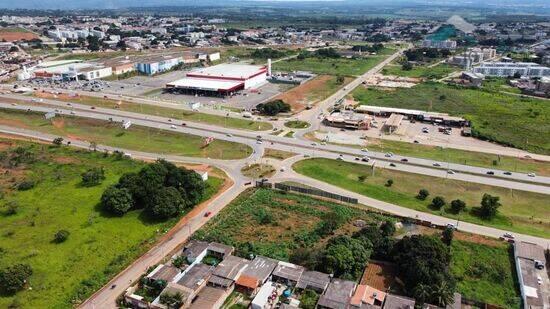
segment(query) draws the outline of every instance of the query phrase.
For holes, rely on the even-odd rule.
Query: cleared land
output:
[[[445,64],[439,64],[435,66],[431,67],[427,66],[428,65],[415,66],[410,70],[403,70],[401,65],[397,63],[393,63],[384,67],[381,74],[388,75],[392,75],[404,77],[422,78],[429,79],[440,79],[446,76],[451,73],[459,70],[459,68],[455,67]]]
[[[417,210],[477,224],[489,226],[542,237],[550,237],[550,209],[547,195],[521,191],[513,191],[509,189],[434,177],[377,168],[373,177],[371,166],[327,159],[308,159],[296,163],[293,167],[299,173],[357,193],[390,203]],[[483,193],[499,196],[502,205],[499,209],[499,215],[491,221],[483,220],[471,212],[479,206]],[[453,213],[449,208],[449,203],[455,199],[460,199],[466,202],[467,210],[458,215]],[[443,196],[448,204],[440,210],[434,210],[429,206],[434,196]],[[431,195],[423,202],[415,197],[420,189],[427,189]],[[390,188],[385,185],[388,179],[392,179],[394,183]],[[364,181],[359,181],[359,176],[366,176]]]
[[[132,126],[129,130],[124,130],[119,123],[113,123],[105,121],[83,118],[59,116],[47,121],[41,113],[30,113],[8,110],[0,110],[0,124],[29,129],[37,131],[96,143],[133,150],[185,156],[202,157],[226,159],[236,159],[248,157],[252,152],[251,148],[245,145],[226,141],[216,140],[204,147],[203,137],[138,126]]]
[[[358,218],[369,222],[377,221],[384,216],[369,214],[364,211],[332,202],[315,199],[307,196],[281,192],[267,189],[251,189],[241,194],[193,236],[198,239],[221,242],[235,247],[238,255],[246,256],[251,253],[288,261],[290,255],[298,248],[321,248],[332,235],[321,239],[316,233],[316,229],[330,214],[337,213],[345,218],[346,223],[335,231],[335,235],[345,234],[350,235],[359,229],[351,223]]]
[[[285,127],[297,129],[304,129],[309,127],[310,125],[309,123],[304,121],[295,120],[293,121],[289,121],[284,124]]]
[[[336,76],[326,75],[320,75],[309,81],[277,96],[275,99],[283,100],[285,103],[290,104],[293,112],[299,112],[305,109],[309,103],[313,105],[325,99],[342,87],[352,81],[352,78],[346,77],[342,83],[339,83]]]
[[[267,148],[264,151],[264,157],[272,158],[274,159],[283,160],[291,157],[296,155],[295,153],[279,150]]]
[[[550,106],[545,100],[530,98],[523,98],[518,96],[475,89],[468,89],[446,85],[441,83],[426,82],[409,89],[400,89],[388,91],[358,87],[353,92],[354,99],[362,104],[443,112],[464,117],[472,122],[472,131],[474,136],[542,154],[550,154],[550,141],[547,137],[550,130]]]
[[[317,74],[325,74],[351,76],[357,76],[361,75],[385,59],[386,55],[377,55],[358,59],[336,58],[326,58],[308,57],[301,60],[296,58],[278,62],[273,64],[273,70],[278,71],[285,71],[289,72],[294,71],[310,71]]]
[[[517,277],[512,254],[507,244],[503,244],[498,246],[490,246],[455,240],[452,244],[451,250],[452,258],[450,269],[452,274],[458,279],[458,291],[466,298],[480,300],[490,304],[501,306],[505,308],[520,308],[521,300],[518,288]]]
[[[184,110],[175,109],[148,104],[136,103],[118,100],[86,96],[79,96],[57,95],[55,97],[49,93],[36,93],[37,97],[53,99],[61,101],[70,102],[99,107],[108,108],[113,108],[125,111],[152,115],[194,122],[210,124],[233,128],[260,131],[272,129],[272,125],[266,122],[260,122],[230,117],[226,117],[215,115]]]
[[[17,147],[22,147],[33,160],[16,166],[8,166],[4,158],[0,170],[0,188],[4,196],[0,201],[0,268],[17,263],[26,263],[32,266],[34,272],[29,281],[32,290],[21,291],[14,296],[0,296],[0,308],[9,308],[10,304],[18,308],[72,308],[74,300],[83,300],[139,256],[148,250],[161,235],[177,222],[177,218],[164,222],[151,221],[138,210],[129,212],[124,217],[113,217],[101,211],[99,204],[101,194],[107,186],[115,183],[122,174],[139,170],[144,163],[114,156],[105,156],[101,153],[12,140],[0,139],[0,153],[10,152]],[[93,167],[104,167],[106,179],[100,185],[92,187],[81,186],[81,173]],[[209,186],[205,200],[216,193],[225,181],[211,175],[208,180]],[[61,228],[71,232],[66,242],[58,244],[52,242],[54,234]],[[17,191],[13,186],[25,180],[35,181],[35,187],[26,191]],[[6,216],[5,205],[9,202],[16,202],[18,206],[16,214]]]
[[[21,28],[3,28],[1,29],[0,30],[0,41],[5,41],[10,42],[22,40],[30,40],[37,39],[38,35],[25,29]]]
[[[275,170],[273,166],[266,164],[253,164],[248,166],[241,169],[241,172],[244,176],[252,178],[258,178],[271,177],[275,172]]]

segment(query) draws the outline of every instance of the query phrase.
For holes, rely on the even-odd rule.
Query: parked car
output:
[[[533,261],[535,262],[535,268],[540,270],[544,269],[544,265],[545,267],[544,263],[538,260]]]
[[[489,175],[493,175],[496,174],[492,171],[487,171],[486,174]]]

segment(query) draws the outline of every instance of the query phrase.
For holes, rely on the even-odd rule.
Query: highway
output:
[[[246,144],[253,148],[258,145],[257,136],[261,136],[262,142],[270,148],[298,153],[305,155],[337,159],[342,153],[342,159],[362,164],[371,164],[376,161],[376,167],[380,167],[448,179],[453,179],[514,189],[540,193],[550,194],[550,177],[530,177],[523,173],[514,173],[510,175],[504,175],[504,171],[457,164],[439,162],[425,159],[394,155],[390,157],[383,153],[375,152],[364,152],[358,149],[335,145],[322,145],[303,139],[296,139],[270,135],[264,132],[254,132],[220,127],[211,125],[186,122],[185,127],[179,122],[162,117],[103,108],[90,109],[90,107],[76,104],[72,104],[71,109],[67,109],[65,103],[57,108],[39,105],[13,105],[5,103],[0,103],[0,108],[13,109],[24,111],[29,110],[44,113],[55,111],[59,114],[116,122],[131,121],[133,125],[137,125],[206,137]],[[370,159],[369,163],[354,160],[367,155]],[[495,171],[495,176],[488,176],[487,171]],[[453,174],[449,174],[448,170],[454,170]],[[404,158],[409,162],[401,162]]]

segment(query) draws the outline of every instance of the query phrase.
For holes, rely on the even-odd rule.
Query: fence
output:
[[[277,189],[285,191],[293,191],[305,194],[314,195],[336,200],[347,203],[354,204],[358,204],[358,199],[332,193],[317,189],[307,188],[295,186],[287,185],[280,183],[275,183],[274,186]]]

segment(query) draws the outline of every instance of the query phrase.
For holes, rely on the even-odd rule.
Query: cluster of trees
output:
[[[498,209],[501,205],[500,201],[500,197],[491,195],[486,193],[482,197],[480,207],[473,212],[484,219],[488,220],[492,220],[498,213]],[[456,199],[450,202],[450,209],[453,213],[457,214],[466,210],[467,208],[466,202],[460,199]],[[431,201],[429,206],[434,209],[439,210],[448,204],[444,197],[440,196],[435,196]],[[420,200],[426,200],[429,195],[429,191],[425,189],[420,189],[416,197],[416,198]]]
[[[440,49],[424,48],[417,48],[415,49],[410,49],[405,51],[404,54],[407,61],[420,61],[429,60],[442,57],[447,57],[451,54],[449,50],[444,49],[438,50]]]
[[[120,216],[133,209],[145,209],[152,218],[159,219],[165,219],[176,216],[199,202],[202,198],[206,188],[206,185],[198,174],[193,171],[178,167],[171,163],[164,160],[160,160],[144,167],[137,173],[128,173],[123,175],[117,184],[109,187],[105,190],[101,198],[101,204],[104,209],[112,214]]]
[[[390,41],[391,38],[389,36],[382,34],[379,33],[372,36],[367,37],[366,41],[371,42],[386,42]]]
[[[85,186],[89,187],[99,185],[105,178],[105,172],[103,168],[104,167],[94,167],[89,169],[81,175],[82,177],[82,185]]]
[[[25,264],[15,264],[4,269],[0,270],[0,293],[5,294],[11,295],[24,288],[29,278],[33,273],[32,269],[29,265]]]
[[[376,53],[383,49],[384,47],[384,45],[380,43],[374,43],[376,44],[368,45],[354,45],[352,48],[353,51],[368,52],[372,53]]]
[[[447,247],[439,238],[422,235],[414,235],[410,237],[407,236],[395,243],[391,252],[392,259],[398,267],[399,276],[403,281],[407,294],[415,298],[418,302],[425,303],[429,303],[441,306],[445,306],[452,303],[454,293],[456,289],[456,283],[454,278],[449,272],[449,265],[451,260],[451,256]]]
[[[275,100],[266,103],[262,103],[257,105],[256,108],[261,114],[270,116],[274,116],[280,113],[290,112],[291,108],[291,106],[283,101],[281,100]]]
[[[300,53],[297,57],[298,60],[302,60],[308,58],[314,57],[321,58],[329,58],[336,59],[341,57],[337,50],[333,48],[323,48],[317,50],[313,52],[307,51],[305,50],[301,52]]]
[[[259,49],[255,49],[252,53],[251,55],[253,58],[260,59],[277,58],[281,58],[287,55],[287,51],[278,50],[270,48],[263,48]]]

